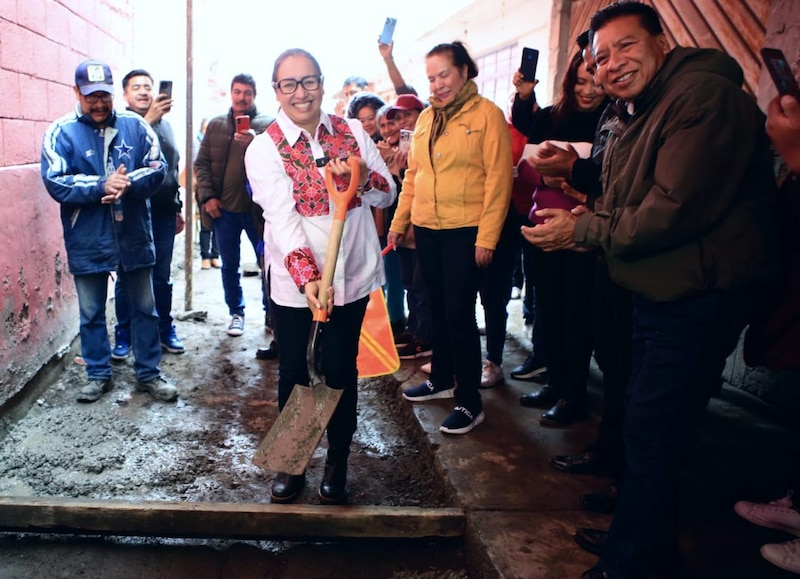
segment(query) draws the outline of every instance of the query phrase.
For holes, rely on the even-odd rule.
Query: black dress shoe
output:
[[[520,397],[520,404],[525,407],[534,408],[546,408],[555,403],[558,399],[558,397],[551,386],[545,385],[537,392],[528,393]]]
[[[279,354],[279,350],[277,340],[273,340],[268,348],[258,348],[256,354],[256,359],[261,360],[272,360],[277,359]]]
[[[558,455],[551,458],[551,464],[558,470],[574,474],[601,474],[606,472],[605,462],[605,458],[602,453],[588,450],[581,453],[570,455]]]
[[[612,484],[605,490],[598,492],[584,494],[580,495],[579,499],[583,509],[591,512],[604,513],[615,513],[618,500],[618,489],[616,485]]]
[[[608,535],[608,531],[584,527],[578,527],[573,535],[575,542],[583,549],[598,556],[602,556],[605,545]]]
[[[347,498],[346,485],[347,464],[345,459],[334,462],[326,462],[324,474],[319,489],[319,495],[321,503],[331,505],[340,504],[344,504]]]
[[[545,426],[564,427],[568,426],[575,422],[586,418],[586,412],[583,404],[572,403],[560,398],[556,404],[541,416],[540,423]]]
[[[524,362],[511,370],[510,375],[513,379],[527,381],[533,381],[543,383],[542,377],[547,371],[547,367],[543,360],[537,358],[531,353]]]
[[[293,502],[304,486],[305,484],[305,474],[299,475],[293,475],[286,473],[277,473],[271,487],[271,502],[281,504]]]

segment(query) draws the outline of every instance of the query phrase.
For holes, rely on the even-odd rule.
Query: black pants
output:
[[[480,339],[475,316],[475,306],[481,273],[475,262],[475,246],[477,227],[442,230],[434,230],[415,226],[415,236],[419,260],[429,299],[433,325],[433,347],[431,381],[437,387],[452,387],[454,376],[458,386],[455,393],[457,404],[466,408],[476,416],[483,409],[479,388],[482,360]]]
[[[579,406],[585,403],[587,381],[592,347],[592,332],[591,303],[596,257],[595,253],[581,253],[570,251],[545,252],[534,248],[535,263],[533,275],[537,302],[543,317],[543,331],[550,385],[560,397]]]
[[[357,360],[360,331],[369,298],[365,297],[344,306],[336,306],[323,328],[322,363],[325,385],[344,391],[327,429],[329,448],[344,452],[348,449],[356,428],[357,388]],[[279,408],[283,409],[295,384],[309,385],[307,349],[312,323],[312,315],[310,309],[286,307],[275,304],[274,315],[277,333],[280,338],[278,398]]]

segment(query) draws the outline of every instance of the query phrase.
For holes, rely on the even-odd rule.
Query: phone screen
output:
[[[172,81],[168,81],[162,80],[159,84],[159,94],[166,94],[168,99],[172,99]]]
[[[393,35],[397,20],[395,18],[387,17],[384,26],[382,33],[380,37],[380,42],[387,45],[392,43]]]
[[[800,88],[786,58],[781,50],[773,48],[762,48],[761,54],[767,68],[780,95],[792,95],[800,102]]]
[[[531,82],[535,80],[539,54],[538,50],[526,47],[524,47],[523,50],[520,68],[524,80]]]

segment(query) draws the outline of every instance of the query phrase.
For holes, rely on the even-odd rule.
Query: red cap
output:
[[[395,102],[386,113],[386,117],[390,120],[395,117],[395,112],[399,110],[415,110],[422,111],[425,107],[424,103],[416,96],[412,94],[404,94],[399,96],[398,96]]]

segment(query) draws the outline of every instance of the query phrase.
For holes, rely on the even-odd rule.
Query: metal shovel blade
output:
[[[299,475],[304,472],[335,410],[342,395],[342,390],[333,389],[323,384],[317,384],[313,386],[296,385],[293,389],[286,404],[267,435],[260,444],[253,458],[253,463],[262,468],[294,475]]]

